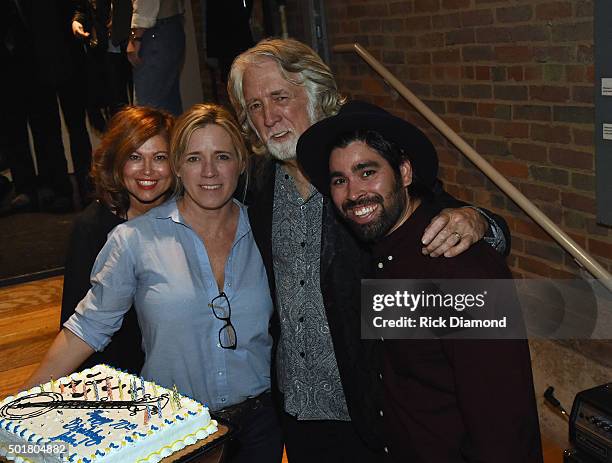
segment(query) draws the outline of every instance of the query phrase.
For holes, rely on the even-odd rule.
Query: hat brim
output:
[[[404,120],[387,113],[378,114],[368,113],[339,113],[316,123],[303,133],[297,144],[297,156],[298,162],[312,185],[320,192],[329,196],[330,190],[329,160],[333,146],[341,135],[352,131],[365,129],[378,132],[388,141],[394,143],[405,152],[411,163],[413,171],[423,185],[432,189],[438,174],[438,160],[436,151],[432,143],[421,130]]]

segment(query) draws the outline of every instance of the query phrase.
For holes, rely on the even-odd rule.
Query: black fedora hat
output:
[[[362,129],[367,129],[379,132],[386,140],[395,144],[404,151],[412,166],[413,171],[423,185],[431,189],[435,183],[438,171],[438,160],[436,150],[431,142],[422,131],[408,122],[391,114],[379,107],[366,102],[355,100],[345,104],[337,114],[317,122],[302,134],[297,145],[297,159],[303,171],[311,182],[321,193],[329,195],[329,159],[333,145],[341,134]]]

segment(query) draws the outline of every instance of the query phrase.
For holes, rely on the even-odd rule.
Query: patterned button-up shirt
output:
[[[281,330],[281,336],[277,356],[279,389],[284,393],[285,411],[301,420],[350,420],[336,360],[320,287],[320,262],[323,197],[314,187],[306,201],[300,196],[293,179],[279,164],[276,168],[273,212],[272,237],[273,262]]]

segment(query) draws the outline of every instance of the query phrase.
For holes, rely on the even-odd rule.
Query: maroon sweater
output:
[[[383,378],[385,398],[384,418],[389,456],[394,461],[444,463],[475,462],[508,463],[543,462],[528,343],[524,340],[385,340]],[[422,254],[420,240],[424,230],[439,209],[424,202],[401,227],[374,246],[373,277],[391,279],[452,279],[505,279],[513,278],[501,255],[483,242],[478,243],[456,258],[431,258]]]

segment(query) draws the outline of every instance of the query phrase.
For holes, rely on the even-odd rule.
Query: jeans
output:
[[[185,39],[182,14],[158,20],[155,26],[146,30],[143,36],[139,55],[144,62],[133,69],[133,78],[136,100],[137,104],[166,110],[175,115],[180,115],[182,111],[182,103],[180,94],[179,81],[185,53]]]

